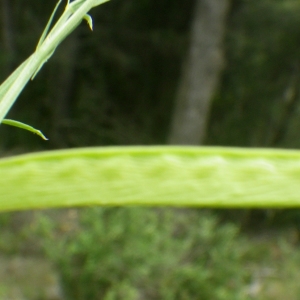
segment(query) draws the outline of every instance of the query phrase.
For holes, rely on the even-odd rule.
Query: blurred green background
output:
[[[195,299],[299,299],[298,266],[300,260],[299,241],[300,214],[299,210],[223,210],[131,208],[87,208],[38,212],[4,213],[0,214],[0,299]],[[24,122],[42,130],[49,139],[46,143],[33,134],[1,125],[1,155],[8,156],[26,152],[87,146],[168,144],[176,112],[175,108],[183,75],[189,68],[182,68],[193,46],[193,26],[199,18],[197,5],[205,11],[208,0],[114,0],[93,10],[94,32],[90,32],[86,24],[82,24],[57,50],[55,54],[22,93],[8,117]],[[298,148],[300,144],[300,84],[300,0],[225,0],[228,4],[224,21],[220,22],[222,29],[217,47],[223,58],[219,71],[214,73],[214,79],[217,83],[211,91],[205,115],[205,134],[198,144],[232,146]],[[0,11],[2,15],[0,53],[0,79],[4,80],[13,69],[32,53],[56,1],[12,0],[0,0]],[[204,81],[199,78],[199,93],[205,86]],[[215,23],[203,22],[207,29]],[[221,0],[210,0],[217,4]]]

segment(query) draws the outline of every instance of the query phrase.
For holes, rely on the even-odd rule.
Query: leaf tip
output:
[[[42,132],[38,130],[36,133],[36,134],[42,138],[44,140],[49,140]]]
[[[85,14],[84,17],[85,21],[86,20],[91,31],[93,31],[93,22],[92,18],[89,14]]]

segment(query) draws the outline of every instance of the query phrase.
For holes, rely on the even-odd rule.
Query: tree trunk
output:
[[[194,145],[201,144],[205,136],[206,126],[211,100],[214,94],[223,65],[223,50],[222,43],[225,31],[227,13],[229,8],[230,0],[197,0],[195,10],[194,18],[192,22],[189,51],[186,58],[178,91],[173,114],[169,139],[169,144],[189,144]]]

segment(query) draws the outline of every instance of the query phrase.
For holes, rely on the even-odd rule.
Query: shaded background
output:
[[[233,1],[186,1],[114,0],[92,11],[95,27],[92,33],[84,23],[58,48],[56,53],[24,91],[8,116],[41,128],[50,139],[46,144],[34,136],[14,129],[1,126],[2,143],[1,147],[3,151],[18,149],[23,152],[51,148],[103,145],[153,144],[167,144],[173,132],[172,123],[176,117],[176,107],[184,75],[188,71],[191,48],[199,52],[192,63],[204,67],[198,61],[209,59],[211,68],[195,75],[204,74],[206,78],[213,77],[216,83],[206,97],[202,92],[208,83],[202,78],[196,78],[198,101],[203,106],[207,116],[200,116],[206,121],[196,131],[205,131],[201,138],[195,139],[196,144],[248,146],[289,147],[298,148],[298,102],[300,11],[299,2],[290,0],[260,1],[237,0]],[[41,2],[14,0],[2,0],[2,36],[0,60],[2,81],[22,61],[32,53],[56,1]],[[215,19],[196,26],[197,17],[211,12]],[[229,3],[221,12],[213,7],[225,2]],[[197,36],[204,35],[201,45],[196,45],[195,32]],[[193,97],[187,92],[183,98],[186,103]],[[219,56],[208,57],[207,52],[220,52]],[[218,20],[220,30],[210,30]],[[195,88],[191,82],[186,89]],[[204,37],[205,29],[211,36]],[[181,123],[180,127],[189,126]],[[212,41],[205,41],[210,37]]]
[[[54,55],[22,93],[8,117],[24,122],[42,130],[49,139],[47,143],[30,133],[10,127],[0,126],[2,155],[61,148],[92,146],[124,145],[180,144],[296,148],[300,145],[299,117],[300,45],[300,1],[294,0],[177,0],[114,0],[91,11],[94,22],[94,33],[83,23],[57,50]],[[62,230],[57,234],[54,227],[64,227],[69,211],[47,212],[47,222],[35,213],[1,214],[2,231],[5,235],[1,248],[3,253],[15,256],[29,252],[30,257],[47,257],[58,269],[58,281],[64,292],[58,292],[59,296],[74,299],[74,284],[81,287],[78,299],[201,299],[252,299],[269,299],[275,295],[281,299],[287,292],[295,292],[288,299],[298,299],[299,290],[288,285],[297,278],[291,265],[297,265],[300,258],[298,251],[298,230],[300,219],[298,210],[280,211],[267,210],[195,211],[184,212],[181,226],[174,220],[170,223],[170,211],[162,212],[159,221],[152,209],[140,211],[132,208],[91,211],[75,210],[71,228]],[[4,80],[16,66],[32,53],[56,1],[1,0],[0,80]],[[160,247],[153,250],[159,262],[152,263],[141,244],[151,246],[162,230],[157,226],[161,222],[166,225],[162,240],[168,241],[171,250],[178,244],[170,244],[178,226],[185,232],[192,244],[168,264],[162,263],[175,251],[165,252],[160,258]],[[207,252],[191,245],[202,243],[197,234],[204,226],[190,216],[196,213],[199,219],[212,218],[223,231],[215,243],[219,259],[210,260],[190,253]],[[132,235],[136,236],[136,250],[141,256],[133,259],[114,250]],[[91,229],[104,214],[109,228],[116,228],[118,239],[114,239],[114,233],[106,233],[106,227],[86,231],[80,219],[89,220]],[[121,231],[128,213],[136,226],[152,232],[151,238],[135,231]],[[220,236],[228,240],[234,239],[235,259],[231,260],[230,251],[221,259],[224,243]],[[51,248],[53,235],[61,240],[66,250],[67,241],[80,252]],[[275,262],[281,260],[280,268],[288,272],[269,289],[262,287],[278,276]],[[99,246],[108,239],[112,239],[104,255],[96,255],[93,245]],[[130,272],[134,278],[146,276],[150,282],[124,281]],[[171,278],[157,276],[157,265],[172,274]],[[140,221],[134,221],[141,215],[153,225],[150,230]],[[214,240],[218,235],[210,226],[205,232]],[[247,238],[249,254],[245,255],[243,238]],[[262,265],[262,260],[268,266],[262,271],[251,267]],[[80,226],[70,241],[69,231],[73,232],[73,226]],[[203,239],[204,249],[210,249],[210,241]],[[145,272],[136,269],[137,261],[145,267]],[[227,226],[232,226],[241,233],[234,235]],[[100,272],[98,266],[106,263],[108,268]],[[82,246],[80,236],[91,241]],[[86,270],[87,263],[90,259],[94,268]],[[32,233],[31,228],[46,228],[42,233],[38,230]],[[61,257],[64,251],[68,254],[64,262]],[[191,269],[182,268],[187,260]],[[121,214],[120,219],[113,218],[114,213]],[[234,264],[237,273],[229,273]],[[215,293],[204,292],[205,286]],[[172,211],[176,217],[183,212]],[[207,269],[216,276],[206,274]],[[112,258],[107,258],[107,253],[112,253]],[[246,274],[242,273],[245,268],[250,271]],[[174,290],[177,283],[179,292]],[[231,282],[223,278],[233,278]]]

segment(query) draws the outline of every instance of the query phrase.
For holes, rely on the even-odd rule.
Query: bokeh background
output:
[[[90,146],[162,145],[173,144],[213,145],[251,147],[296,148],[300,147],[300,0],[113,0],[90,11],[94,21],[94,32],[90,31],[84,21],[62,44],[33,81],[29,83],[7,117],[24,122],[42,130],[49,140],[45,142],[33,134],[4,125],[0,127],[1,142],[0,150],[3,157],[27,152]],[[133,208],[95,208],[6,213],[0,214],[0,299],[106,299],[171,299],[299,299],[300,291],[298,266],[300,261],[299,240],[300,210],[222,210]],[[57,1],[12,0],[1,0],[0,78],[2,82],[33,50]]]

